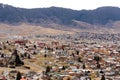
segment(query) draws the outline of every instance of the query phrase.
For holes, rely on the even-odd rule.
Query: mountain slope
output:
[[[68,9],[55,7],[45,8],[26,9],[13,7],[13,6],[2,4],[0,4],[0,21],[1,23],[5,23],[14,24],[24,22],[35,24],[46,25],[46,24],[48,25],[52,23],[60,24],[61,25],[68,25],[73,27],[74,26],[75,28],[75,25],[71,25],[74,23],[73,20],[84,22],[91,24],[100,24],[104,25],[110,22],[119,21],[120,19],[120,8],[114,7],[104,7],[98,8],[94,10],[80,10],[80,11]]]
[[[79,17],[78,15],[77,20],[89,23],[94,24],[105,24],[111,21],[115,21],[120,20],[120,15],[119,17],[120,13],[120,8],[114,7],[102,7],[98,8],[94,10],[84,11],[80,11],[79,13]]]

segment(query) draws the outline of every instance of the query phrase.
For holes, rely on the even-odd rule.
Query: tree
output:
[[[21,78],[21,73],[19,71],[17,74],[16,80],[20,80]]]
[[[102,59],[98,56],[94,56],[94,60],[98,61],[97,62],[97,63]]]
[[[28,59],[31,59],[30,54],[28,54]]]
[[[34,46],[35,50],[37,47],[35,44]]]
[[[17,66],[21,65],[25,65],[24,64],[23,60],[22,62],[17,52],[17,51],[16,49],[13,53],[13,56],[16,56],[12,58],[14,58],[13,61],[14,62],[15,60],[15,65]]]
[[[16,66],[20,65],[24,65],[24,62],[21,61],[19,56],[17,52],[17,50],[14,51],[16,52],[14,52],[16,57],[15,60]]]
[[[83,65],[83,69],[87,68],[86,67],[85,62]]]
[[[46,73],[50,72],[51,69],[50,66],[47,66],[46,69]]]
[[[62,66],[62,70],[65,70],[65,66]]]
[[[97,64],[97,68],[100,69],[101,67],[101,66],[98,62]]]
[[[105,76],[103,75],[102,74],[101,80],[105,80]]]
[[[100,72],[101,74],[105,74],[104,73],[101,69]]]
[[[78,61],[78,62],[82,62],[81,58],[79,56]]]
[[[79,50],[78,51],[77,49],[76,54],[79,55]]]
[[[44,54],[45,59],[47,56],[47,54]]]

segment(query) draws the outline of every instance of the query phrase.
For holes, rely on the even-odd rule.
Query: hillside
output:
[[[65,30],[67,31],[58,29],[50,28],[46,28],[41,26],[37,26],[28,24],[12,25],[4,24],[0,24],[0,38],[5,37],[12,37],[10,38],[17,36],[17,35],[22,36],[29,36],[42,35],[46,35],[47,34],[52,35],[67,34],[72,34],[74,33],[73,29],[71,32],[69,28],[69,31]],[[77,31],[76,29],[75,31]]]
[[[74,19],[75,20],[85,22],[91,24],[102,24],[102,25],[106,24],[110,22],[119,21],[120,19],[120,15],[119,17],[120,12],[120,8],[116,7],[101,7],[94,10],[80,10],[80,11],[68,9],[56,7],[44,8],[25,9],[21,8],[14,7],[9,5],[1,4],[0,5],[0,22],[3,23],[8,23],[12,24],[24,22],[39,24],[43,25],[52,23],[56,23],[62,25],[68,25],[73,26],[72,24]]]
[[[77,32],[83,32],[102,33],[119,33],[120,25],[120,8],[116,7],[101,7],[94,10],[83,10],[77,11],[79,10],[74,10],[63,8],[58,7],[42,8],[27,9],[15,7],[5,4],[0,3],[0,38],[5,36],[9,37],[10,36],[20,35],[21,36],[33,36],[43,34],[57,35],[58,34],[73,34]]]

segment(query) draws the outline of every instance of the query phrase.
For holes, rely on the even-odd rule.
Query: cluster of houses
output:
[[[0,44],[0,68],[1,66],[0,73],[0,80],[16,80],[18,77],[18,73],[20,73],[21,77],[20,76],[21,80],[24,78],[23,80],[25,80],[24,76],[25,78],[26,76],[26,80],[120,80],[120,54],[120,44],[118,44],[115,42],[114,41],[109,43],[109,42],[103,43],[105,42],[100,43],[96,41],[91,42],[81,41],[77,38],[72,37],[68,35],[65,35],[66,39],[60,38],[55,39],[55,37],[50,37],[53,39],[47,40],[42,40],[44,41],[36,40],[19,40],[1,41]],[[45,60],[41,63],[44,63],[44,66],[40,66],[40,64],[38,64],[30,62],[26,62],[26,60],[31,60],[36,58],[36,60],[39,60],[40,59],[35,57],[38,55],[42,56],[45,59],[53,59],[52,61],[50,60]],[[29,65],[32,65],[36,67],[40,67],[38,71],[35,71],[31,69],[31,66],[26,66],[26,63],[29,63]]]

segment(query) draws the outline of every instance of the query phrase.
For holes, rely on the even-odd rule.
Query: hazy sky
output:
[[[49,7],[53,6],[60,7],[69,8],[77,10],[86,9],[94,9],[98,7],[107,6],[113,6],[120,7],[120,0],[0,0],[0,4],[1,3],[12,5],[16,7],[29,8],[38,8]]]

